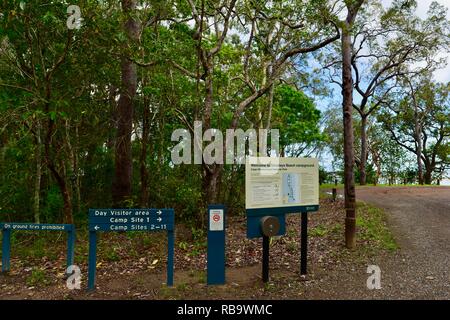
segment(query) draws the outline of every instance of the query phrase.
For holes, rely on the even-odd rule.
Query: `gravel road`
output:
[[[388,217],[388,221],[396,239],[401,248],[399,257],[384,267],[385,275],[393,294],[398,294],[398,297],[411,298],[450,299],[450,187],[366,187],[357,189],[357,198],[385,209]]]
[[[342,270],[338,277],[339,288],[331,285],[323,294],[323,298],[356,299],[450,299],[450,187],[357,187],[357,199],[384,209],[387,214],[388,224],[400,248],[394,256],[382,257],[368,263],[378,265],[381,269],[381,290],[368,290],[366,286],[368,275],[365,270]],[[333,279],[329,279],[328,283],[333,283]]]

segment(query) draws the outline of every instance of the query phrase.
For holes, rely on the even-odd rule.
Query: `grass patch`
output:
[[[117,252],[117,249],[114,247],[108,247],[108,248],[104,253],[104,259],[107,261],[111,262],[118,261],[120,260],[120,256]]]
[[[354,185],[357,187],[365,188],[363,187],[431,187],[429,186],[435,187],[439,187],[439,186],[435,184],[429,185],[423,184],[425,185],[413,184],[391,184],[393,185],[385,184],[376,184],[378,185],[370,184],[366,184],[365,186],[361,186],[358,184]],[[321,184],[320,187],[321,190],[332,189],[332,188],[343,189],[345,185],[341,184],[336,185],[333,183],[328,183],[326,184]]]
[[[329,183],[327,184],[321,184],[320,187],[321,191],[323,189],[330,189],[335,188],[340,189],[344,188],[344,185],[342,184],[335,185],[334,183]]]
[[[323,225],[319,225],[314,228],[310,229],[309,232],[310,236],[315,237],[322,237],[326,235],[329,231],[329,229]]]
[[[45,286],[49,284],[50,284],[50,280],[47,275],[45,271],[40,269],[33,269],[31,274],[26,280],[26,284],[29,286]]]
[[[29,260],[40,259],[46,256],[49,260],[53,261],[57,260],[60,254],[66,252],[65,245],[66,247],[66,242],[65,233],[58,234],[60,233],[35,232],[37,233],[29,232],[13,232],[11,238],[11,251],[12,255],[15,255],[22,260]]]
[[[394,251],[398,249],[398,246],[391,232],[386,224],[386,216],[384,210],[362,202],[357,202],[357,208],[358,212],[356,222],[357,227],[359,228],[358,233],[360,239],[372,242],[377,247],[390,251]]]
[[[190,288],[188,284],[184,282],[180,283],[176,286],[177,291],[178,290],[181,291],[185,291],[189,289]]]
[[[298,243],[295,241],[291,241],[287,243],[287,251],[292,254],[296,253],[296,252],[298,249]]]

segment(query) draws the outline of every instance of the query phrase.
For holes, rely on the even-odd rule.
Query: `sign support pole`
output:
[[[2,232],[2,254],[3,252],[2,259],[2,272],[6,272],[10,271],[10,240],[11,230],[9,229],[3,229]]]
[[[266,236],[263,236],[263,252],[262,271],[262,278],[264,283],[267,283],[269,280],[269,251],[270,237]]]
[[[307,236],[308,231],[307,226],[308,228],[308,211],[307,213],[306,211],[301,213],[301,262],[300,271],[301,275],[306,275],[307,273],[307,255],[308,247],[307,249],[308,239],[308,234]]]
[[[69,267],[74,264],[74,257],[75,239],[76,239],[75,234],[75,229],[73,226],[72,228],[69,232],[68,230],[67,247],[67,267]]]
[[[89,234],[89,246],[88,277],[88,290],[91,290],[90,291],[95,289],[95,284],[96,262],[96,258],[97,240],[97,236],[95,231],[90,231]]]
[[[207,285],[221,285],[225,284],[226,280],[225,268],[226,260],[225,248],[226,244],[225,222],[226,218],[226,210],[224,205],[218,204],[214,205],[208,205],[207,215],[208,217],[207,251]]]
[[[169,230],[167,233],[168,239],[168,249],[167,270],[167,286],[173,286],[174,265],[174,234],[173,230]]]

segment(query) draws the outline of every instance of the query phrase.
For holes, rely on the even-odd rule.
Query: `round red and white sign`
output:
[[[218,214],[214,214],[212,218],[214,222],[215,221],[216,222],[220,221],[220,215]]]

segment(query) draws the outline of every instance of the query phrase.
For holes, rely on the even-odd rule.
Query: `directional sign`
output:
[[[11,231],[62,231],[67,232],[67,267],[73,265],[74,259],[75,233],[75,227],[71,224],[45,224],[23,223],[7,222],[5,223],[0,223],[0,229],[2,232],[2,272],[8,272],[10,268],[11,235]]]
[[[89,231],[102,231],[106,232],[111,231],[167,231],[167,224],[89,224]]]
[[[7,230],[5,229],[16,230],[41,231],[69,231],[73,230],[73,225],[63,224],[45,224],[23,223],[0,223],[0,229]]]
[[[89,212],[89,231],[156,231],[173,230],[174,224],[174,212],[170,209],[91,209]]]
[[[100,231],[104,232],[125,231],[145,231],[149,232],[156,231],[167,231],[168,241],[167,283],[169,286],[173,285],[173,266],[174,244],[174,209],[89,209],[89,257],[88,286],[89,290],[93,290],[95,286],[96,258],[96,232]]]

